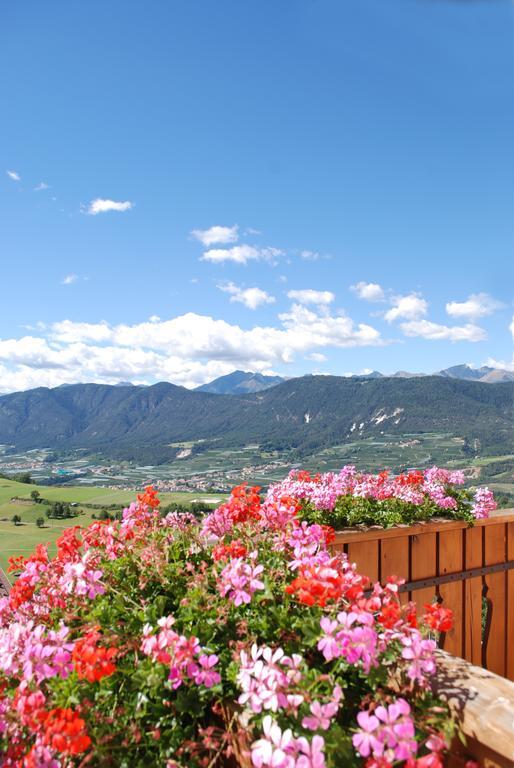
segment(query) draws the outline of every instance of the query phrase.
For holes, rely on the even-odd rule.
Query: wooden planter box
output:
[[[384,581],[388,576],[395,575],[405,579],[406,583],[401,589],[401,599],[405,602],[412,599],[422,606],[436,598],[455,613],[454,628],[442,638],[442,647],[450,653],[514,681],[514,510],[498,510],[487,519],[477,521],[472,528],[462,522],[440,520],[408,526],[399,526],[389,529],[371,527],[365,530],[345,529],[336,533],[333,549],[345,551],[351,561],[356,563],[359,571],[372,579]]]

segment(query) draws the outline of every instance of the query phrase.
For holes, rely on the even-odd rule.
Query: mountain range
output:
[[[193,441],[195,452],[210,447],[225,448],[257,443],[267,448],[295,450],[299,456],[311,454],[323,448],[375,435],[435,432],[449,433],[480,445],[483,452],[507,453],[514,443],[514,382],[487,384],[445,376],[362,378],[311,375],[289,380],[255,393],[229,396],[191,390],[165,382],[150,386],[79,384],[51,389],[41,388],[0,396],[0,443],[21,449],[48,448],[55,451],[82,450],[112,458],[123,458],[141,463],[161,463],[175,458],[179,450],[176,443]]]
[[[415,373],[404,371],[399,371],[388,376],[376,370],[366,374],[355,375],[350,378],[378,379],[385,378],[415,378],[429,375],[466,380],[479,381],[486,383],[497,383],[507,381],[514,381],[514,373],[486,366],[475,368],[465,364],[461,364],[438,371],[433,374]],[[217,394],[244,394],[261,391],[277,385],[288,379],[278,376],[268,376],[258,373],[237,370],[196,388],[196,391],[207,392]]]

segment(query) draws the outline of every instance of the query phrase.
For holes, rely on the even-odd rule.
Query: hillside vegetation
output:
[[[309,376],[290,380],[256,394],[226,396],[192,391],[167,383],[146,387],[81,384],[53,389],[41,388],[0,397],[0,442],[20,449],[47,448],[58,450],[79,448],[112,456],[159,464],[175,457],[177,450],[171,443],[203,440],[202,450],[214,444],[218,448],[241,446],[254,442],[274,448],[295,448],[300,456],[352,439],[369,437],[383,433],[400,434],[442,431],[464,438],[484,453],[504,454],[514,442],[514,383],[486,384],[442,377],[365,379],[324,376]]]

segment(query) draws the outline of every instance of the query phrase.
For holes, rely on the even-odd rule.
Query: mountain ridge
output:
[[[486,366],[479,368],[473,368],[466,364],[460,364],[428,374],[399,370],[392,374],[384,374],[376,369],[366,373],[354,374],[345,378],[373,379],[394,378],[418,378],[432,376],[477,381],[485,383],[497,383],[503,381],[514,381],[514,373]],[[255,372],[236,370],[231,373],[217,378],[205,384],[198,386],[193,390],[221,394],[244,394],[261,391],[277,385],[289,379],[279,376],[268,376]],[[309,377],[313,374],[305,374]]]
[[[105,456],[154,463],[172,460],[177,454],[176,443],[190,441],[205,446],[240,447],[253,442],[276,449],[293,449],[303,454],[348,441],[385,433],[402,434],[429,432],[445,432],[467,440],[479,441],[484,448],[511,446],[514,441],[514,382],[486,384],[448,377],[392,378],[370,379],[319,375],[295,378],[253,394],[223,395],[194,391],[165,382],[149,386],[122,386],[79,384],[54,389],[42,388],[0,396],[0,443],[24,450],[39,448],[64,451],[80,449]]]

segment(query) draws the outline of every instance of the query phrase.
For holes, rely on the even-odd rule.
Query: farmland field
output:
[[[483,484],[504,495],[503,505],[514,506],[514,456],[466,456],[463,452],[463,441],[445,433],[435,433],[386,435],[348,442],[319,451],[315,454],[300,457],[293,451],[264,451],[257,445],[248,445],[242,449],[210,449],[164,465],[143,467],[126,463],[102,465],[81,455],[75,458],[58,459],[50,465],[46,462],[44,452],[31,451],[8,459],[18,471],[30,471],[36,481],[44,471],[47,478],[63,472],[62,485],[31,485],[0,478],[0,566],[5,568],[8,556],[29,553],[38,542],[54,542],[64,528],[74,524],[87,525],[102,506],[116,505],[120,508],[130,503],[145,482],[153,482],[167,489],[183,481],[192,490],[159,493],[163,505],[208,500],[214,505],[224,499],[229,488],[244,481],[264,487],[281,479],[293,468],[301,467],[314,472],[338,471],[344,464],[354,464],[361,470],[377,471],[387,468],[396,473],[413,467],[424,468],[434,465],[466,469],[470,486]],[[30,495],[36,489],[47,502],[72,502],[79,513],[78,518],[62,520],[47,520],[45,512],[49,505],[32,503]],[[14,514],[20,515],[22,523],[16,526],[11,520]],[[45,517],[45,527],[37,528],[37,517]],[[206,487],[224,489],[218,492],[205,491]],[[78,471],[87,473],[81,477],[72,476]],[[184,443],[181,447],[194,447]]]
[[[98,509],[85,506],[83,504],[106,505],[116,504],[121,508],[129,504],[135,497],[135,491],[121,491],[108,489],[104,487],[53,487],[24,484],[0,478],[0,567],[6,570],[9,556],[28,555],[38,543],[51,543],[50,551],[54,552],[54,543],[64,529],[74,525],[88,525],[93,519],[92,514],[98,514]],[[36,489],[45,500],[77,503],[78,517],[59,520],[46,518],[47,505],[43,503],[33,504],[29,495]],[[189,503],[196,500],[218,503],[221,498],[219,494],[213,495],[194,493],[163,493],[159,495],[164,506],[173,503]],[[35,523],[38,517],[45,517],[45,526],[39,529]],[[12,521],[13,515],[19,515],[22,524],[15,525]],[[12,497],[18,497],[15,502]]]

